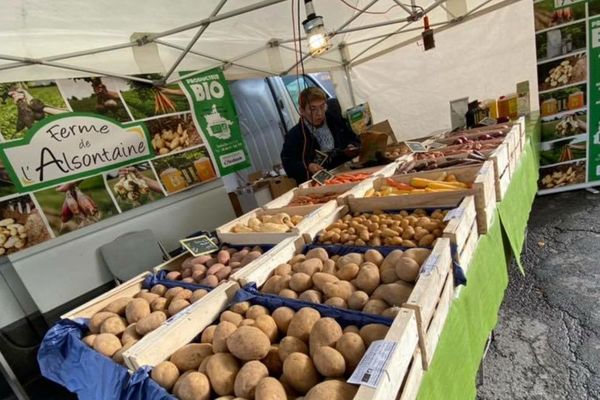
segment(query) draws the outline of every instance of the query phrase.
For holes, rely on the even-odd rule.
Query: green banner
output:
[[[212,153],[214,162],[217,166],[221,175],[227,175],[251,166],[247,151],[240,131],[238,119],[233,100],[226,81],[220,69],[214,69],[209,71],[191,75],[187,73],[180,74],[187,77],[182,80],[182,86],[186,92],[194,112],[196,123],[201,129]]]
[[[588,125],[589,143],[588,176],[588,181],[595,181],[600,180],[600,112],[597,111],[600,106],[600,77],[598,73],[600,70],[600,17],[589,19],[589,38],[588,42],[589,60],[589,65],[588,69],[590,72],[588,89],[590,109]]]

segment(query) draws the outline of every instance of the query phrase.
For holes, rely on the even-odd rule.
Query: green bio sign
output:
[[[214,161],[221,175],[227,175],[251,166],[247,151],[241,133],[238,119],[233,100],[226,81],[220,69],[214,69],[209,71],[192,75],[182,73],[186,78],[182,80],[182,85],[193,108],[196,123],[201,129],[212,153]]]
[[[589,19],[589,38],[588,42],[589,52],[589,83],[588,87],[589,95],[589,120],[588,124],[589,146],[588,175],[588,181],[595,181],[600,180],[600,75],[600,17]]]

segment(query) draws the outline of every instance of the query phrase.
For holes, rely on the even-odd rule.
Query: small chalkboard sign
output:
[[[326,153],[322,152],[318,150],[315,150],[316,155],[314,161],[314,163],[319,164],[317,165],[323,166],[329,157],[330,156]]]
[[[191,253],[195,257],[207,254],[212,253],[218,250],[220,248],[206,235],[180,240],[181,245]]]
[[[328,171],[326,170],[320,170],[312,176],[312,180],[316,182],[320,185],[324,185],[326,181],[334,177],[334,175]]]
[[[427,152],[427,148],[421,143],[417,142],[410,142],[406,141],[408,142],[404,142],[410,149],[413,153],[420,153]]]

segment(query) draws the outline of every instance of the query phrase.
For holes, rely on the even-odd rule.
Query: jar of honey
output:
[[[576,91],[578,92],[571,93],[568,98],[568,108],[569,110],[573,110],[578,109],[584,107],[584,93],[581,91]]]
[[[193,162],[195,167],[198,177],[201,181],[205,181],[210,180],[216,177],[216,175],[211,162],[208,157],[203,157]]]
[[[501,96],[498,100],[497,105],[497,109],[498,117],[501,118],[508,117],[509,115],[509,101],[508,97],[504,96]]]
[[[558,101],[554,98],[549,98],[551,99],[544,100],[541,105],[541,112],[542,116],[547,116],[555,114],[558,112]]]
[[[187,187],[188,185],[181,171],[175,168],[170,167],[166,169],[160,173],[160,178],[167,192],[171,193],[179,191]]]

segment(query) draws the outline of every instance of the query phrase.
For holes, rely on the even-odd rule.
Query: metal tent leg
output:
[[[29,398],[12,370],[8,364],[2,353],[0,351],[0,369],[3,375],[7,381],[18,400],[29,400]]]

